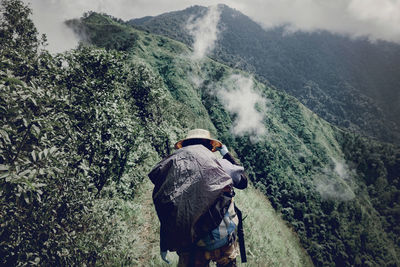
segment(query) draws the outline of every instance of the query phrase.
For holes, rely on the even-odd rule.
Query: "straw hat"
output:
[[[178,149],[182,148],[182,144],[185,140],[192,139],[203,139],[210,140],[211,143],[213,147],[212,151],[215,152],[217,147],[222,147],[222,143],[219,141],[215,139],[211,138],[210,132],[206,130],[202,129],[194,129],[189,131],[186,138],[179,141],[175,144],[175,148]]]

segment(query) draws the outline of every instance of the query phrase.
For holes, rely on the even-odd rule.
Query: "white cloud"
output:
[[[36,26],[41,34],[46,34],[48,42],[48,46],[47,48],[50,52],[57,53],[65,51],[76,47],[79,40],[72,30],[65,25],[64,21],[75,17],[79,17],[83,14],[77,15],[74,11],[73,6],[68,5],[68,1],[40,0],[34,0],[32,1],[24,0],[24,2],[29,2],[31,7],[33,10],[33,14],[32,18]]]
[[[219,34],[218,27],[218,23],[220,19],[220,11],[218,6],[212,6],[207,9],[206,15],[205,13],[202,17],[196,19],[193,17],[189,18],[186,27],[187,31],[192,35],[194,40],[193,47],[194,51],[193,55],[195,59],[199,59],[203,58],[209,54],[214,48]]]
[[[226,109],[231,113],[236,115],[235,121],[233,123],[232,133],[238,136],[242,136],[245,134],[252,136],[254,141],[258,140],[267,133],[266,129],[263,123],[267,103],[266,99],[261,96],[260,93],[254,90],[254,83],[252,77],[245,77],[239,74],[235,74],[226,79],[220,87],[216,89],[216,93],[221,100]]]
[[[241,10],[267,28],[279,25],[288,25],[290,30],[300,30],[304,31],[327,30],[336,33],[348,35],[352,37],[366,36],[373,40],[380,39],[397,42],[400,42],[400,4],[400,0],[337,0],[333,1],[315,0],[284,0],[280,1],[268,0],[259,1],[253,0],[254,2],[258,2],[258,8],[253,8],[249,5],[243,6]]]
[[[367,35],[372,39],[382,39],[396,42],[400,42],[400,0],[382,0],[378,1],[374,0],[351,0],[347,8],[347,11],[360,25],[358,29],[357,35]]]
[[[266,129],[263,123],[264,115],[266,111],[266,101],[259,93],[254,90],[254,82],[252,77],[248,77],[238,74],[233,74],[219,83],[212,83],[209,87],[212,93],[217,95],[228,112],[235,115],[231,131],[234,135],[241,136],[249,134],[253,142],[257,141],[266,134]],[[194,41],[193,48],[193,54],[188,56],[196,63],[194,64],[198,66],[203,63],[204,58],[214,49],[215,43],[218,38],[219,31],[217,26],[220,18],[220,11],[217,6],[212,6],[207,9],[204,15],[197,18],[189,18],[186,28],[193,37]],[[194,73],[190,73],[188,76],[196,87],[200,88],[205,80]]]

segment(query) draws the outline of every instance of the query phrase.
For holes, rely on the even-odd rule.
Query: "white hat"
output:
[[[211,138],[210,132],[206,130],[202,129],[194,129],[189,131],[186,138],[179,141],[175,144],[175,148],[178,149],[182,148],[182,144],[185,140],[192,139],[203,139],[210,140],[211,144],[213,147],[212,151],[215,152],[217,147],[222,147],[222,143],[219,141],[215,139]]]

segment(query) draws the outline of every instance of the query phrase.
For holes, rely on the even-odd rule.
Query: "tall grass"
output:
[[[244,227],[248,264],[239,264],[239,266],[313,266],[312,262],[304,249],[303,249],[297,236],[286,224],[280,216],[273,208],[265,196],[251,185],[248,189],[242,190],[236,190],[235,203],[242,211],[244,219],[243,223]]]

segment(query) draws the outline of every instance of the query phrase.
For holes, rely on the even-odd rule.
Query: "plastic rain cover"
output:
[[[204,224],[205,219],[211,212],[212,206],[219,205],[215,203],[220,201],[223,193],[223,189],[232,185],[232,179],[224,170],[213,153],[202,145],[193,145],[179,149],[169,156],[157,164],[149,174],[149,177],[155,186],[153,192],[153,201],[161,224],[160,233],[161,249],[173,251],[179,250],[190,247],[200,236],[198,225],[196,223]],[[212,227],[219,225],[218,220],[209,226]],[[213,228],[204,230],[210,232]]]

